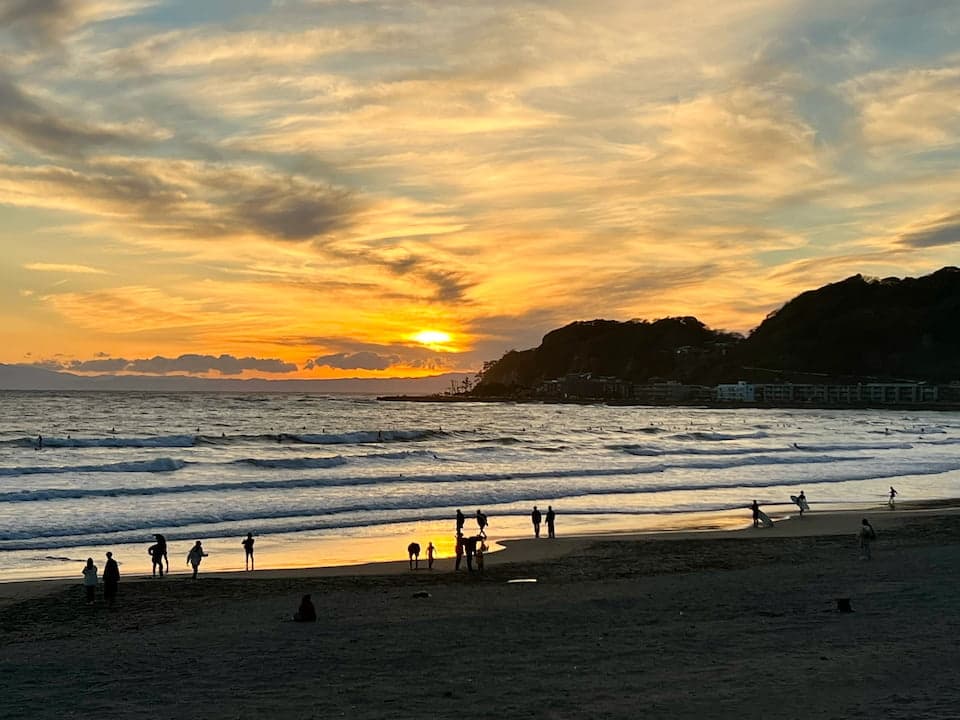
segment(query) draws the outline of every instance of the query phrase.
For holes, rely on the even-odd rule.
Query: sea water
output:
[[[441,557],[452,553],[455,510],[462,508],[474,533],[473,514],[480,508],[489,516],[491,540],[533,535],[529,517],[533,505],[557,511],[557,534],[741,526],[751,523],[748,506],[755,498],[770,515],[791,513],[790,496],[804,490],[812,507],[882,507],[892,484],[903,501],[960,497],[960,414],[930,411],[666,408],[662,407],[546,404],[391,402],[369,397],[306,394],[81,392],[0,392],[0,580],[79,575],[81,562],[90,555],[102,566],[103,552],[112,549],[126,575],[150,573],[146,549],[157,532],[168,538],[172,571],[184,572],[187,549],[199,538],[210,554],[200,570],[243,569],[242,537],[254,533],[259,568],[346,564],[405,558],[407,542],[434,543]]]

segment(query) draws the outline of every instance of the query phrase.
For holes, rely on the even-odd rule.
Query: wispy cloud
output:
[[[28,270],[43,272],[71,273],[84,274],[106,274],[104,270],[84,265],[52,263],[26,263],[23,267]]]

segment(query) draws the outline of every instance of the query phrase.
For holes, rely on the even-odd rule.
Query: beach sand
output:
[[[955,502],[934,507],[847,513],[812,513],[765,530],[517,541],[488,558],[484,576],[453,573],[448,559],[414,573],[397,563],[358,567],[229,574],[155,580],[123,578],[116,608],[84,606],[79,582],[9,583],[0,586],[0,717],[7,718],[522,718],[957,718],[960,705],[960,672],[955,639],[960,629],[960,516]],[[870,517],[879,534],[871,561],[860,561],[855,535],[862,516]],[[304,593],[311,593],[321,620],[309,625],[286,621]],[[836,598],[850,598],[854,613],[838,613]],[[537,583],[507,583],[516,578],[537,578]]]

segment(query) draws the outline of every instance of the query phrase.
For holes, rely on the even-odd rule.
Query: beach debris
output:
[[[412,598],[430,598],[431,594],[426,591],[418,591],[413,593]]]
[[[850,598],[837,598],[835,599],[838,612],[845,613],[854,612],[851,605]]]
[[[505,581],[509,584],[520,583],[536,583],[538,579],[534,578],[518,578],[512,579]]]

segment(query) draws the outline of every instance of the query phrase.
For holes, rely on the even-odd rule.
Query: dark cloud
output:
[[[239,223],[252,226],[273,237],[285,240],[307,240],[345,227],[351,224],[357,203],[350,192],[288,179],[278,181],[259,179],[230,185],[231,194],[238,198],[232,212]]]
[[[399,362],[400,358],[395,355],[383,356],[368,350],[354,353],[340,353],[321,356],[311,360],[304,366],[308,369],[324,366],[340,369],[384,370]]]
[[[953,214],[939,219],[923,230],[906,233],[900,236],[899,244],[914,248],[922,248],[955,244],[960,242],[960,214]]]
[[[255,370],[271,373],[287,373],[294,372],[298,369],[295,364],[276,359],[265,359],[250,357],[239,358],[225,354],[218,356],[194,354],[185,354],[175,358],[156,356],[147,359],[101,358],[85,361],[75,360],[68,362],[52,363],[48,360],[42,365],[51,369],[103,373],[126,372],[159,375],[174,373],[201,374],[215,371],[221,375],[237,375],[246,370]]]
[[[0,134],[13,136],[22,143],[44,153],[72,156],[81,154],[87,148],[115,144],[129,146],[139,142],[134,134],[100,127],[69,118],[69,113],[58,107],[43,105],[25,93],[9,78],[0,73]]]
[[[6,30],[16,41],[23,43],[49,46],[58,43],[61,38],[76,25],[77,12],[83,4],[84,0],[0,0],[0,30]]]

